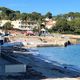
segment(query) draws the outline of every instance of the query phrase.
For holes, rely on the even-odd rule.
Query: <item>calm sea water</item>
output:
[[[74,65],[79,66],[80,66],[80,45],[71,45],[73,46],[63,47],[46,47],[38,48],[40,55],[41,55],[45,58],[52,61],[56,61],[62,64]]]

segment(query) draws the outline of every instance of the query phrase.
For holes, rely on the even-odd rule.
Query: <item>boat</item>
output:
[[[19,47],[21,48],[18,47],[12,51],[14,52],[12,53],[24,54],[31,54],[36,55],[34,54],[39,54],[39,52],[35,50],[31,49],[23,48]]]

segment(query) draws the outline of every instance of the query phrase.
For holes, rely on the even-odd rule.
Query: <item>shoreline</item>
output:
[[[25,46],[21,47],[25,49],[37,48],[42,47],[46,47],[44,46],[35,47],[31,45],[27,47]],[[60,46],[45,46],[48,47],[62,47]],[[58,62],[54,61],[53,61],[51,62],[55,62],[61,65],[63,65]],[[67,67],[70,65],[66,64],[66,68]],[[19,45],[16,47],[20,47],[21,48]],[[76,68],[76,67],[74,69],[78,70]],[[9,47],[12,46],[11,44]],[[14,44],[13,46],[15,46]],[[46,61],[48,61],[47,59]],[[75,66],[74,64],[73,66]],[[6,47],[7,47],[7,46],[6,45]],[[30,46],[31,46],[31,47],[30,48]],[[50,63],[50,60],[49,61]]]
[[[15,60],[19,60],[17,61],[20,62],[27,65],[27,66],[31,66],[31,70],[32,68],[33,70],[38,72],[42,74],[44,76],[46,76],[46,78],[56,78],[63,77],[76,78],[80,77],[80,73],[79,73],[76,71],[71,70],[66,68],[62,65],[59,63],[55,61],[53,61],[53,65],[50,61],[44,59],[43,57],[43,60],[40,56],[31,54],[18,54],[20,53],[13,54],[14,53],[10,54],[13,55],[17,56],[13,58],[16,59],[14,58],[19,58]],[[11,47],[8,48],[9,49],[10,48],[11,51]],[[11,52],[9,50],[7,51]],[[14,49],[13,47],[12,50]],[[31,75],[33,74],[28,74]],[[6,53],[5,54],[6,56]]]
[[[24,37],[16,36],[12,36],[8,37],[10,41],[14,43],[15,42],[22,42],[22,44],[26,47],[48,47],[53,46],[53,47],[57,46],[60,47],[64,47],[67,42],[69,41],[71,45],[72,44],[77,44],[77,43],[76,39],[69,39],[71,38],[68,39],[60,37],[56,37],[58,38],[51,36],[44,36],[46,37],[42,36],[22,36]]]

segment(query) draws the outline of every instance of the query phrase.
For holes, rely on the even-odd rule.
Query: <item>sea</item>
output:
[[[70,65],[72,65],[80,67],[80,44],[76,44],[78,45],[72,45],[65,47],[43,47],[37,48],[39,52],[39,53],[43,58],[48,60],[51,61],[55,61],[61,64]]]

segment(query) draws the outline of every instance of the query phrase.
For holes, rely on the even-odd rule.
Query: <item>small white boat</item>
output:
[[[34,52],[28,51],[30,52],[24,51],[13,51],[13,53],[25,54],[36,54],[36,52]]]
[[[28,49],[22,48],[18,50],[13,50],[13,53],[26,54],[31,54],[36,55],[34,54],[39,54],[39,52],[37,51],[32,50],[34,49]]]

